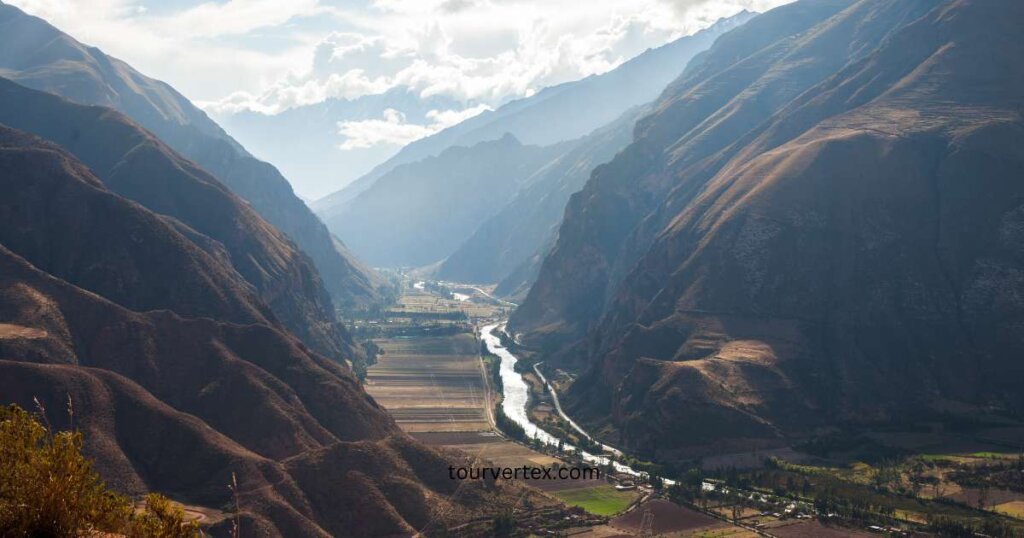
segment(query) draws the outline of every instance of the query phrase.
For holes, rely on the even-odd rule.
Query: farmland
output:
[[[551,456],[539,453],[524,446],[509,440],[492,431],[483,432],[442,432],[414,433],[416,438],[430,445],[453,447],[499,466],[512,467],[530,466],[547,467],[559,461]]]
[[[400,426],[408,432],[469,432],[490,430],[488,396],[478,357],[478,345],[473,334],[461,333],[449,336],[380,339],[375,342],[380,350],[376,364],[369,369],[366,384],[367,391],[393,415]]]
[[[565,464],[561,460],[510,440],[495,431],[493,411],[500,396],[492,391],[479,354],[480,346],[473,330],[474,324],[503,315],[508,306],[488,297],[486,290],[468,286],[423,282],[406,279],[401,287],[403,293],[396,303],[382,310],[377,318],[361,320],[382,336],[371,340],[378,351],[375,363],[368,368],[365,384],[368,393],[391,413],[401,428],[427,444],[454,448],[494,465],[505,467],[548,467]],[[606,481],[591,480],[539,480],[531,484],[558,496],[559,491],[568,489],[589,490],[590,494],[606,496],[605,507],[597,507],[597,513],[614,513],[628,506],[637,496],[635,492],[617,492]],[[595,507],[600,503],[593,498],[588,506]]]
[[[656,500],[648,503],[644,506],[653,515],[653,522],[651,529],[656,534],[678,533],[682,531],[689,531],[706,528],[720,526],[721,521],[691,509],[663,500]],[[608,525],[625,532],[632,533],[640,531],[644,511],[635,510],[612,520]]]
[[[607,516],[611,516],[623,511],[635,501],[637,496],[635,491],[618,491],[612,486],[606,483],[603,483],[588,487],[557,490],[552,492],[553,495],[567,504],[580,507],[593,514]]]

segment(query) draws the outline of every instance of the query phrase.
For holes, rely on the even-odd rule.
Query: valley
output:
[[[565,390],[575,376],[535,360],[532,353],[499,331],[510,306],[494,299],[486,287],[404,277],[402,296],[384,318],[367,324],[396,335],[372,340],[380,351],[366,376],[367,391],[394,416],[400,427],[428,445],[461,451],[478,463],[512,467],[592,464],[613,473],[613,481],[565,481],[530,483],[545,494],[516,509],[531,520],[535,530],[552,527],[551,511],[561,502],[584,510],[566,531],[579,537],[642,536],[651,517],[654,535],[702,538],[756,536],[869,536],[885,529],[923,528],[944,521],[970,521],[1009,533],[1024,529],[1024,493],[1015,493],[1014,473],[1024,459],[1006,448],[1020,442],[1020,428],[1011,421],[968,432],[879,431],[848,439],[834,436],[784,449],[770,448],[678,462],[648,462],[596,442],[557,402],[550,389]],[[959,448],[960,452],[927,453],[942,448]]]
[[[560,2],[356,2],[177,2],[107,10],[83,3],[0,0],[0,390],[0,537],[247,538],[251,536],[386,538],[705,538],[802,537],[1024,538],[1024,62],[1024,2],[1017,0],[732,0],[601,2],[582,11]]]
[[[366,372],[365,388],[395,419],[399,426],[425,444],[463,452],[480,465],[544,468],[577,465],[593,465],[613,474],[610,479],[586,480],[523,481],[544,493],[516,508],[517,517],[532,518],[535,531],[556,528],[575,536],[595,538],[614,535],[637,536],[644,534],[639,516],[655,498],[664,498],[639,473],[607,457],[622,457],[613,451],[593,455],[576,451],[570,442],[577,442],[579,437],[554,437],[538,427],[529,416],[547,395],[525,379],[536,379],[536,374],[516,368],[494,331],[508,314],[509,303],[495,299],[485,287],[400,277],[402,293],[394,305],[376,319],[362,319],[354,329],[357,335],[373,330],[376,359]],[[684,506],[651,504],[661,518],[657,528],[674,536],[740,536],[744,529]],[[552,510],[569,518],[569,527],[551,517]],[[516,426],[497,427],[495,414],[502,417]],[[556,510],[560,503],[583,510],[578,512]],[[659,489],[672,481],[657,480]]]

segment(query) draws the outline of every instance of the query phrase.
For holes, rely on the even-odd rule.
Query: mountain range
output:
[[[345,229],[333,224],[335,217],[343,213],[354,198],[374,184],[376,180],[398,166],[413,163],[438,154],[452,146],[471,146],[511,134],[523,144],[543,146],[578,139],[614,121],[629,109],[653,100],[682,70],[693,56],[708,48],[717,37],[726,31],[744,23],[753,15],[745,11],[696,33],[643,53],[608,72],[540,90],[535,95],[510,102],[493,111],[487,111],[404,147],[395,155],[340,190],[313,203],[313,208],[334,232],[344,237]]]
[[[7,195],[0,203],[0,389],[6,401],[44,410],[54,427],[69,427],[68,401],[74,406],[75,427],[87,433],[86,451],[108,483],[129,494],[158,489],[185,503],[216,508],[235,502],[227,485],[237,476],[243,530],[246,534],[363,536],[409,533],[430,523],[477,512],[502,499],[501,489],[469,488],[455,502],[444,500],[456,485],[443,474],[449,460],[407,437],[361,388],[349,368],[310,350],[271,319],[265,306],[236,272],[204,247],[180,221],[158,214],[109,190],[86,166],[55,144],[7,127],[0,127],[0,182]],[[367,510],[378,514],[373,518],[355,517]],[[336,488],[342,478],[353,487]]]
[[[564,398],[567,408],[610,442],[663,460],[747,446],[756,438],[770,445],[826,425],[886,423],[940,415],[955,406],[967,413],[1020,409],[1024,401],[1015,381],[1022,375],[1024,304],[1020,301],[1024,155],[1019,146],[1024,74],[1017,60],[1024,44],[1014,22],[1024,19],[1024,5],[1008,1],[804,0],[772,10],[722,37],[665,91],[638,125],[634,142],[594,174],[569,203],[554,246],[528,296],[510,322],[524,342],[581,374]]]
[[[434,267],[439,278],[480,283],[501,282],[502,293],[523,295],[538,271],[539,261],[550,246],[568,196],[580,188],[593,167],[607,160],[628,143],[640,107],[683,70],[690,59],[711,45],[715,38],[753,16],[744,11],[705,30],[644,53],[607,73],[547,89],[532,97],[509,103],[493,112],[485,112],[424,139],[409,144],[393,158],[338,193],[314,204],[329,228],[347,243],[359,257],[376,266]]]
[[[528,290],[539,270],[540,262],[553,244],[568,198],[583,186],[595,167],[609,160],[631,141],[634,124],[643,111],[643,107],[636,107],[623,114],[619,119],[572,144],[570,148],[537,170],[503,208],[483,222],[460,246],[445,259],[436,272],[437,277],[458,282],[499,283],[497,291],[500,295],[518,298]]]
[[[39,18],[28,15],[14,7],[0,3],[0,76],[31,88],[57,94],[77,103],[104,106],[120,111],[151,132],[170,147],[206,170],[248,203],[268,222],[280,230],[313,260],[333,301],[343,307],[363,305],[378,301],[379,278],[350,255],[294,193],[289,183],[274,167],[253,157],[203,112],[167,84],[147,77],[123,62],[108,56],[98,49],[84,45]]]
[[[329,194],[372,170],[377,165],[387,160],[401,149],[401,143],[383,141],[364,147],[357,145],[341,148],[347,141],[339,125],[347,122],[382,121],[390,110],[408,124],[426,126],[436,121],[427,114],[433,112],[462,111],[464,103],[442,95],[423,96],[405,87],[397,87],[383,93],[362,96],[354,99],[331,98],[319,103],[293,107],[273,114],[246,110],[232,113],[214,114],[220,124],[248,150],[260,158],[275,164],[294,185],[303,187],[316,197]]]
[[[362,259],[375,266],[425,266],[442,260],[522,187],[533,173],[563,151],[562,144],[545,147],[523,145],[511,134],[497,140],[484,142],[469,148],[454,147],[423,161],[397,167],[377,180],[370,188],[360,194],[348,210],[331,221],[336,228],[345,232],[342,237]]]
[[[189,238],[222,267],[221,272],[241,276],[243,281],[237,292],[223,297],[226,301],[254,295],[271,310],[260,314],[259,320],[277,319],[321,354],[360,362],[362,353],[340,324],[335,322],[330,299],[313,264],[296,246],[208,173],[175,152],[129,118],[107,107],[79,105],[49,93],[32,90],[0,77],[0,124],[32,133],[56,143],[88,167],[111,190],[161,215],[163,219]],[[173,295],[177,270],[163,265],[159,249],[154,248],[147,267],[140,269],[133,279],[143,284],[139,290],[122,285],[118,296],[138,299],[141,294],[153,294],[154,299]],[[157,304],[131,303],[132,308],[154,309]],[[109,297],[115,290],[102,288],[93,290]],[[103,264],[104,254],[93,251],[97,264]],[[249,322],[252,318],[224,318],[238,323]],[[51,248],[53,255],[66,255],[70,253]],[[81,243],[72,245],[92,249],[92,245]],[[248,311],[259,311],[249,304]]]
[[[311,256],[261,212],[255,196],[278,196],[275,216],[315,224],[323,235],[345,272],[332,286],[352,296],[372,301],[374,275],[349,262],[310,211],[293,212],[291,191],[273,168],[246,155],[173,90],[7,6],[0,6],[0,39],[13,45],[0,54],[4,66],[0,80],[0,205],[0,391],[4,402],[39,412],[48,427],[84,432],[83,450],[107,485],[132,496],[156,490],[189,507],[238,512],[204,529],[215,535],[231,535],[234,520],[246,536],[392,536],[434,531],[504,511],[530,493],[511,483],[458,484],[447,477],[448,465],[470,465],[464,454],[434,450],[409,437],[363,389],[353,370],[366,360],[362,346],[337,321],[328,288]],[[217,152],[231,185],[199,163]],[[141,122],[146,119],[179,145],[197,152],[191,159]],[[60,90],[52,93],[18,84]]]
[[[788,447],[850,429],[938,431],[984,420],[1013,425],[1024,408],[1024,104],[1024,3],[1013,0],[797,0],[758,15],[746,12],[626,62],[608,73],[549,88],[416,141],[394,154],[363,152],[361,166],[387,158],[346,188],[313,204],[324,225],[274,166],[258,159],[174,89],[16,9],[0,3],[0,401],[34,409],[53,430],[82,430],[83,450],[108,485],[131,496],[156,490],[187,506],[238,513],[242,536],[447,536],[452,527],[506,517],[538,493],[515,481],[453,481],[448,467],[480,465],[461,451],[430,448],[405,432],[361,386],[368,350],[338,320],[338,310],[363,309],[368,317],[388,308],[386,283],[369,266],[420,268],[424,279],[496,285],[478,290],[516,301],[502,345],[557,383],[556,406],[639,469],[688,470],[706,457]],[[346,157],[333,152],[338,118],[373,119],[381,109],[430,111],[455,105],[444,98],[426,101],[402,89],[354,101],[333,100],[272,115],[240,114],[229,119],[257,155],[280,161],[286,171],[323,182]],[[891,498],[924,503],[905,494],[903,468],[896,469],[896,487],[874,485],[886,519]],[[203,528],[218,536],[236,535],[226,519]],[[973,521],[986,507],[949,503]],[[804,482],[831,485],[811,466]],[[409,324],[430,330],[434,311]],[[688,485],[704,496],[705,480]],[[375,331],[391,320],[369,319]]]

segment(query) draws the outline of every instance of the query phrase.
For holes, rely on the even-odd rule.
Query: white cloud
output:
[[[278,110],[331,97],[353,98],[400,86],[411,88],[424,96],[445,95],[471,105],[483,103],[495,107],[513,98],[528,96],[544,87],[604,72],[647,49],[696,31],[743,9],[765,9],[788,0],[593,0],[584,11],[575,0],[523,0],[516,2],[495,2],[488,0],[375,0],[369,21],[364,19],[356,30],[331,34],[316,45],[311,68],[305,75],[276,83],[248,102],[252,110]]]
[[[443,94],[473,106],[484,103],[494,108],[510,99],[527,96],[544,87],[608,70],[644,50],[693,32],[742,9],[764,10],[790,0],[590,0],[583,10],[577,0],[369,0],[358,3],[347,0],[185,0],[185,7],[157,0],[9,0],[14,4],[49,20],[86,43],[97,45],[150,75],[167,81],[213,113],[231,113],[246,109],[269,113],[334,97],[350,99],[404,85],[426,96]]]
[[[362,149],[380,145],[402,146],[440,131],[490,109],[485,104],[461,110],[431,110],[425,115],[432,122],[426,125],[407,123],[404,114],[394,109],[385,109],[382,119],[338,122],[338,133],[346,139],[339,147],[344,150]]]
[[[173,35],[190,37],[207,38],[222,36],[244,35],[260,29],[282,25],[297,17],[314,15],[325,12],[318,5],[318,0],[291,0],[284,2],[277,0],[229,0],[225,2],[205,2],[176,13],[150,19],[148,25]]]

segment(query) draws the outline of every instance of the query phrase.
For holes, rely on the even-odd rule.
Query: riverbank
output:
[[[631,476],[638,480],[654,484],[658,487],[676,484],[674,480],[659,476],[653,476],[635,469],[616,460],[616,454],[603,455],[570,443],[564,438],[558,437],[540,427],[529,417],[528,404],[530,396],[529,387],[521,373],[516,371],[517,358],[502,342],[503,323],[491,323],[480,328],[480,337],[487,347],[488,352],[498,357],[501,361],[501,377],[503,388],[502,412],[512,421],[523,429],[528,438],[541,444],[558,448],[562,451],[575,454],[584,462],[603,467],[611,468],[617,473]],[[589,440],[590,436],[580,429],[582,434]]]

